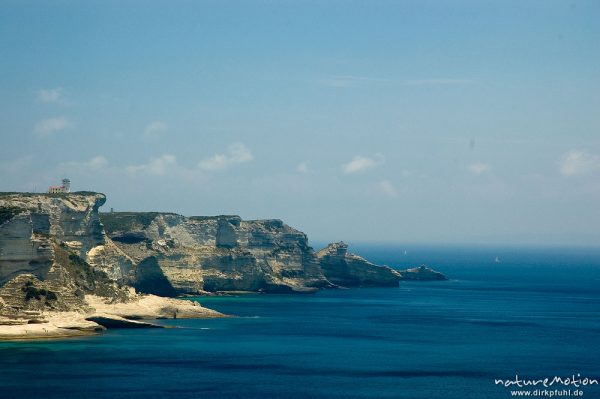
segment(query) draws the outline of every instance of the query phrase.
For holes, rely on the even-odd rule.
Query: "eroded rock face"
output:
[[[238,216],[189,217],[168,213],[102,213],[101,218],[113,247],[112,252],[120,265],[122,282],[136,287],[139,291],[159,295],[199,294],[220,291],[251,291],[279,293],[294,292],[312,292],[323,287],[396,286],[403,279],[413,279],[418,274],[408,271],[404,274],[386,266],[378,266],[357,255],[349,253],[345,243],[335,243],[316,253],[309,245],[305,234],[287,225],[280,220],[243,220]],[[96,257],[91,257],[90,262],[98,267]],[[426,273],[418,273],[422,280],[426,278]]]
[[[85,320],[84,315],[96,312],[89,302],[90,296],[104,298],[104,302],[122,304],[141,303],[142,297],[125,284],[136,275],[135,262],[106,236],[98,214],[98,208],[106,201],[103,194],[87,193],[54,194],[0,193],[0,337],[20,337],[21,331],[44,334],[54,328],[59,336],[69,336],[69,327],[95,330],[93,323]],[[194,314],[200,317],[205,314],[214,315],[204,308],[197,306],[190,308],[190,302],[154,297],[146,315],[164,308],[180,308],[185,310],[184,315]],[[45,325],[39,328],[12,327],[10,326],[29,325]],[[65,313],[74,314],[65,319]],[[162,316],[162,312],[153,316]]]
[[[129,276],[129,283],[141,291],[161,295],[170,294],[194,294],[219,291],[309,292],[331,285],[324,276],[314,252],[309,246],[305,234],[288,226],[279,220],[244,221],[237,216],[193,217],[187,218],[180,215],[151,213],[109,213],[101,215],[107,234],[115,246],[133,262],[135,273]]]
[[[35,231],[34,219],[41,219],[41,217],[32,218],[31,214],[24,211],[5,222],[0,230],[0,261],[2,265],[0,269],[0,286],[21,273],[29,273],[40,279],[44,279],[53,263],[53,256],[51,242],[48,235],[49,227]]]
[[[85,294],[92,293],[116,299],[126,299],[127,293],[102,270],[92,268],[86,261],[88,252],[104,242],[103,228],[98,217],[98,208],[106,201],[103,194],[88,193],[64,195],[21,194],[0,195],[0,209],[12,209],[10,217],[4,217],[0,226],[0,296],[5,304],[0,313],[15,315],[20,312],[67,311],[84,311],[89,308],[85,300]]]
[[[306,235],[278,220],[243,220],[238,216],[186,217],[171,213],[98,213],[98,209],[105,201],[105,195],[96,193],[46,194],[0,194],[0,323],[20,317],[27,321],[27,312],[93,312],[90,298],[100,297],[111,303],[131,303],[141,298],[131,287],[142,293],[168,296],[223,291],[247,291],[281,293],[295,292],[304,293],[327,287],[396,286],[401,279],[440,279],[440,273],[421,268],[397,271],[385,266],[379,266],[349,252],[345,243],[332,244],[317,253],[309,246]],[[188,308],[190,303],[168,302],[158,296],[148,313],[173,307],[187,310],[181,314],[199,315],[208,314],[205,308]]]
[[[107,200],[103,194],[72,195],[12,194],[0,196],[0,209],[15,209],[19,211],[0,225],[0,285],[22,273],[29,273],[41,279],[45,279],[54,262],[54,254],[52,243],[56,241],[61,242],[84,260],[88,251],[103,242],[103,229],[98,216],[98,208]]]
[[[398,286],[401,276],[399,272],[386,266],[378,266],[357,255],[348,252],[348,245],[343,242],[329,244],[326,248],[318,251],[317,256],[324,274],[328,280],[337,285],[345,287],[374,286]]]

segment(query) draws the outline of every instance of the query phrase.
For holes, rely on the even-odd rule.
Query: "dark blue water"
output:
[[[173,320],[164,322],[182,328],[158,330],[113,330],[99,337],[41,342],[0,343],[0,398],[391,398],[510,398],[509,390],[495,385],[494,378],[514,378],[514,374],[537,378],[577,374],[600,379],[600,249],[571,248],[404,247],[355,245],[354,250],[373,261],[401,268],[426,263],[450,276],[451,281],[431,283],[403,283],[400,288],[323,291],[315,295],[260,295],[198,299],[205,305],[240,318],[216,320]],[[587,398],[600,397],[600,387],[582,388]]]

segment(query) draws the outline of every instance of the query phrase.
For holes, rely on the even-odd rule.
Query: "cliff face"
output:
[[[2,194],[0,196],[0,326],[26,324],[47,324],[44,314],[55,312],[75,312],[79,315],[71,320],[75,325],[94,329],[95,323],[82,322],[86,316],[94,312],[95,308],[91,306],[85,296],[95,296],[111,303],[126,303],[141,298],[122,282],[122,276],[130,273],[128,267],[132,263],[105,235],[97,210],[105,201],[105,195],[94,193],[81,193],[48,195],[44,194]],[[97,262],[91,265],[94,256],[102,252],[109,254],[111,262]],[[68,328],[56,327],[63,334],[69,335]],[[155,311],[161,307],[156,304]],[[0,331],[0,338],[5,334]]]
[[[314,252],[308,245],[305,234],[286,225],[280,220],[243,221],[237,216],[195,217],[186,218],[180,215],[164,213],[108,213],[101,215],[107,233],[119,252],[127,257],[132,263],[131,273],[123,277],[141,291],[164,295],[185,294],[220,291],[308,292],[330,285],[324,276]]]
[[[442,279],[443,275],[424,267],[400,271],[374,264],[349,252],[345,243],[332,244],[317,253],[309,246],[306,235],[278,220],[242,220],[239,216],[186,217],[171,213],[98,213],[98,209],[105,201],[105,195],[96,193],[48,194],[0,194],[0,326],[12,323],[28,323],[47,312],[77,312],[95,321],[108,319],[107,312],[114,317],[147,317],[151,315],[165,317],[214,316],[218,314],[187,302],[157,297],[146,297],[138,293],[171,296],[221,291],[288,292],[312,292],[323,287],[397,286],[399,281]]]
[[[379,266],[372,263],[357,255],[348,252],[348,246],[342,242],[329,244],[328,246],[317,253],[318,258],[323,271],[328,280],[337,285],[347,287],[372,286],[397,286],[401,278],[401,274],[395,270],[385,266]]]
[[[40,279],[46,279],[54,263],[55,255],[54,242],[62,242],[67,249],[84,259],[87,252],[103,241],[103,229],[98,217],[98,209],[105,201],[105,196],[101,194],[58,196],[14,194],[0,196],[0,209],[4,209],[5,217],[0,229],[0,286],[15,276],[24,273],[29,273]]]
[[[0,225],[0,297],[3,301],[4,305],[0,313],[16,314],[22,311],[40,312],[46,310],[64,311],[71,310],[84,310],[88,308],[84,294],[96,294],[106,297],[125,299],[128,294],[104,273],[91,267],[85,260],[88,251],[103,242],[103,229],[98,217],[98,209],[105,201],[104,195],[95,193],[82,195],[30,195],[22,194],[4,195],[0,197],[0,208],[5,216]]]
[[[102,213],[101,218],[108,237],[103,245],[91,251],[89,258],[91,264],[143,292],[167,296],[222,291],[246,291],[279,293],[292,292],[311,292],[324,287],[397,286],[400,280],[425,280],[438,279],[441,273],[416,270],[397,271],[386,266],[378,266],[357,255],[349,253],[345,243],[332,244],[317,253],[309,246],[306,235],[278,220],[242,220],[239,216],[187,217],[170,213],[124,213]]]

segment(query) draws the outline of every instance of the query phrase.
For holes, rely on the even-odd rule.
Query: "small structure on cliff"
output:
[[[69,193],[70,191],[70,179],[66,178],[62,179],[62,185],[60,186],[50,186],[48,189],[48,193]]]

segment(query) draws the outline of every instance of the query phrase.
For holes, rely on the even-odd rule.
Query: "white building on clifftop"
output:
[[[48,189],[48,193],[69,193],[70,191],[70,180],[66,178],[65,178],[61,180],[63,181],[61,186],[50,186]]]

